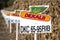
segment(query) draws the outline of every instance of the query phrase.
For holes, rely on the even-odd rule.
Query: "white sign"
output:
[[[35,35],[34,36],[34,40],[38,40],[37,39],[36,35],[37,36],[36,34],[39,33],[51,33],[51,17],[47,15],[41,14],[44,13],[49,7],[49,5],[41,5],[37,6],[30,6],[29,9],[31,10],[28,11],[24,10],[26,11],[20,10],[11,11],[1,10],[2,15],[4,18],[6,22],[6,23],[8,27],[8,21],[10,23],[9,27],[10,25],[10,34],[12,31],[11,23],[16,23],[16,40],[18,40],[18,23],[20,23],[20,33],[23,34],[34,33]],[[22,11],[23,11],[23,12],[22,13]]]
[[[20,30],[20,33],[22,32],[23,33],[25,34],[25,33],[50,33],[51,32],[51,20],[47,22],[44,22],[44,21],[30,20],[30,19],[24,19],[24,18],[20,18],[20,27],[22,27],[20,28],[21,30]],[[21,28],[22,28],[22,29]],[[24,28],[25,28],[25,29]],[[29,32],[28,32],[29,31]]]

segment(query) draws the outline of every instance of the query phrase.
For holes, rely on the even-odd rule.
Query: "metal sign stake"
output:
[[[35,32],[34,36],[34,40],[37,40],[37,34]]]
[[[18,40],[18,21],[16,24],[16,40]]]
[[[12,32],[11,21],[10,19],[10,34]]]

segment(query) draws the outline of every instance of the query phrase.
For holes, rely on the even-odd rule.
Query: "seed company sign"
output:
[[[49,15],[43,14],[49,7],[49,5],[37,5],[33,6],[29,6],[29,9],[31,10],[17,10],[11,11],[1,10],[2,15],[4,18],[6,22],[6,23],[8,27],[8,21],[10,24],[10,34],[12,31],[11,23],[16,23],[16,40],[18,40],[18,23],[20,23],[20,34],[27,34],[34,33],[35,35],[34,36],[34,40],[37,40],[37,36],[36,38],[37,35],[35,34],[40,33],[51,33],[52,29],[51,28],[51,17]]]

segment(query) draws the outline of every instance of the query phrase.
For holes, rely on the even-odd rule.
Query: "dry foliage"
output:
[[[20,9],[25,10],[29,10],[29,6],[32,5],[49,5],[49,9],[44,13],[50,15],[52,18],[52,33],[44,33],[40,34],[42,33],[38,34],[37,35],[37,40],[60,40],[60,34],[59,36],[60,32],[60,0],[15,0],[14,3],[14,5],[10,7],[6,8],[6,10],[11,10]],[[13,31],[10,35],[9,30],[10,29],[5,27],[7,26],[4,24],[4,20],[3,17],[2,19],[0,15],[1,20],[0,18],[0,30],[1,32],[0,33],[1,37],[0,35],[0,40],[15,40],[15,33],[16,31],[15,26],[13,27]],[[20,34],[19,32],[19,40],[34,40],[34,34]],[[14,25],[16,24],[12,24]],[[2,22],[2,20],[3,20],[3,21]],[[4,31],[4,29],[5,29],[5,30]],[[6,37],[6,38],[5,39],[5,37]]]

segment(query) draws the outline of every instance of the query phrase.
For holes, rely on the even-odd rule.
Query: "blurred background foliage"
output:
[[[0,0],[0,9],[2,9],[6,7],[12,6],[14,1],[15,0]]]

